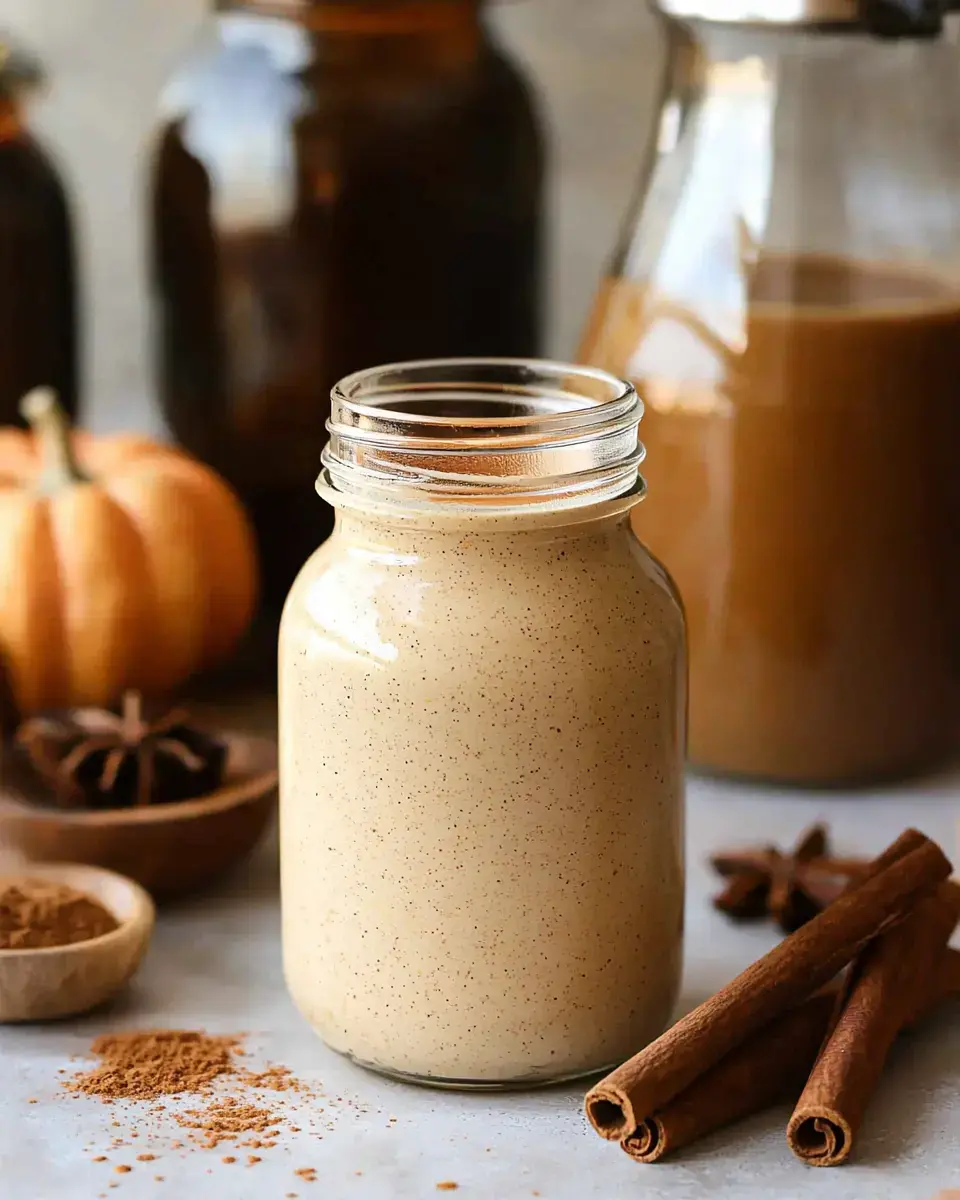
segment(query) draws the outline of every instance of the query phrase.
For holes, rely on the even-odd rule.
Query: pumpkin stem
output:
[[[69,422],[53,390],[45,387],[32,390],[20,402],[20,413],[30,426],[36,440],[41,463],[41,470],[38,481],[38,491],[51,494],[68,485],[90,481],[90,476],[83,471],[76,458],[71,440]]]

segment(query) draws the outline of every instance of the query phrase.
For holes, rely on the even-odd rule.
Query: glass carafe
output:
[[[719,5],[678,0],[663,17],[670,47],[658,139],[644,174],[643,194],[599,292],[580,352],[583,360],[633,379],[647,406],[648,497],[633,517],[638,534],[673,574],[686,605],[690,646],[690,757],[696,766],[714,772],[809,784],[856,783],[924,768],[948,750],[955,722],[960,599],[960,65],[948,19],[945,31],[934,13],[920,30],[891,8],[859,8],[824,0],[808,11],[803,3]]]
[[[179,442],[220,471],[241,493],[258,532],[267,604],[276,614],[300,565],[332,528],[332,512],[311,502],[333,383],[343,375],[374,364],[418,356],[536,354],[540,339],[541,137],[528,85],[488,35],[480,0],[221,0],[210,43],[164,94],[168,122],[159,139],[153,189],[153,264],[159,393],[166,420]],[[275,644],[267,640],[267,657],[275,662]]]

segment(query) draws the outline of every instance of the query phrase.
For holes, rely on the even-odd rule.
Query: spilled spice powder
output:
[[[234,1036],[216,1036],[196,1031],[152,1030],[105,1035],[94,1040],[91,1051],[100,1061],[99,1065],[81,1074],[65,1085],[70,1090],[110,1101],[116,1099],[147,1099],[174,1094],[205,1091],[216,1077],[235,1071],[234,1057],[238,1042]]]
[[[118,923],[114,916],[95,899],[67,885],[27,877],[0,888],[0,950],[36,949],[70,945],[96,938],[118,929]]]
[[[303,1088],[290,1069],[283,1066],[275,1065],[258,1072],[244,1070],[244,1080],[250,1087],[273,1090],[278,1092],[291,1091],[299,1092]]]
[[[213,1035],[194,1030],[144,1030],[97,1037],[90,1049],[99,1063],[62,1084],[79,1100],[85,1095],[109,1102],[117,1100],[149,1101],[148,1111],[154,1122],[164,1113],[190,1134],[188,1142],[172,1141],[170,1149],[212,1149],[227,1140],[239,1147],[258,1149],[275,1147],[284,1127],[300,1133],[300,1126],[286,1126],[286,1116],[297,1111],[284,1094],[292,1093],[315,1099],[315,1091],[295,1078],[290,1068],[274,1065],[255,1071],[242,1065],[241,1035]],[[203,1098],[202,1106],[171,1112],[159,1099],[188,1093]],[[264,1090],[278,1093],[275,1109],[262,1104]],[[152,1162],[156,1155],[140,1154],[136,1161]],[[252,1153],[245,1160],[251,1166],[262,1160]],[[126,1130],[127,1138],[137,1138],[139,1131],[135,1128]],[[309,1167],[304,1177],[313,1182],[317,1174]],[[235,1155],[223,1157],[223,1163],[237,1162]],[[114,1146],[131,1144],[117,1137]],[[112,1126],[120,1128],[120,1122],[114,1119]]]
[[[205,1148],[214,1148],[223,1141],[248,1132],[263,1132],[277,1123],[276,1114],[269,1110],[246,1103],[235,1097],[228,1097],[211,1102],[205,1109],[193,1109],[174,1117],[180,1127],[200,1131],[204,1136],[202,1144]]]

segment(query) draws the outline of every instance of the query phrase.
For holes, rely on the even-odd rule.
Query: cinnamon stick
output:
[[[606,1077],[587,1094],[585,1105],[589,1120],[600,1136],[617,1141],[637,1130],[643,1118],[660,1109],[746,1039],[829,981],[871,938],[910,908],[917,898],[949,875],[952,867],[937,845],[915,831],[908,831],[884,853],[887,864],[794,933],[642,1051]]]
[[[863,873],[849,881],[845,890],[849,892],[854,890],[863,882],[879,874],[914,850],[929,843],[930,839],[919,831],[911,827],[902,833],[876,857],[866,863]]]
[[[623,1150],[638,1162],[651,1163],[711,1132],[800,1093],[823,1041],[833,1009],[833,993],[820,993],[788,1011],[724,1058],[660,1110],[642,1121],[636,1130],[620,1142]]]
[[[718,1129],[782,1101],[790,1100],[802,1091],[828,1030],[836,989],[821,992],[788,1011],[720,1061],[662,1109],[646,1119],[620,1145],[633,1160],[650,1164]],[[948,997],[960,995],[960,951],[946,950],[931,988],[907,1023],[919,1020]]]
[[[944,951],[934,972],[930,992],[922,998],[916,1007],[908,1016],[905,1027],[909,1028],[932,1012],[947,1000],[960,997],[960,951],[949,948]]]
[[[920,1006],[960,914],[960,885],[949,881],[941,884],[932,896],[922,899],[904,920],[883,934],[865,949],[855,967],[846,1002],[816,1062],[787,1127],[787,1142],[798,1157],[812,1166],[834,1166],[846,1161],[852,1151],[855,1137],[893,1041],[912,1013]]]
[[[940,986],[939,990],[940,994],[939,999],[941,1000],[953,995],[960,994],[960,951],[953,949],[949,949],[939,971]]]
[[[867,864],[866,874],[851,876],[843,890],[847,892],[855,890],[864,879],[872,877],[923,842],[925,836],[913,829],[908,829],[878,856]],[[835,1007],[825,1037],[834,1027],[848,999],[853,979],[853,971],[847,971],[835,991]]]

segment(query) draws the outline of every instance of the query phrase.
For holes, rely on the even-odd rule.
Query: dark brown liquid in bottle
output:
[[[0,425],[23,424],[18,408],[20,400],[31,388],[41,385],[53,386],[69,415],[77,413],[78,379],[74,252],[70,220],[63,186],[52,164],[22,126],[13,98],[3,93],[0,80]]]
[[[541,142],[530,99],[520,76],[486,39],[473,0],[441,0],[428,4],[392,1],[373,5],[315,4],[295,32],[308,54],[303,66],[290,72],[253,47],[226,49],[185,115],[167,127],[160,144],[154,195],[154,276],[158,310],[159,388],[167,421],[180,442],[224,474],[243,497],[257,527],[268,609],[276,614],[298,569],[332,528],[332,511],[314,495],[332,386],[344,374],[375,364],[422,357],[469,355],[534,356],[540,347]],[[252,93],[268,97],[249,136],[271,168],[277,195],[252,199],[253,216],[242,211],[243,168],[215,140],[237,141],[224,126],[242,122]],[[275,101],[280,114],[271,125],[262,115]]]

